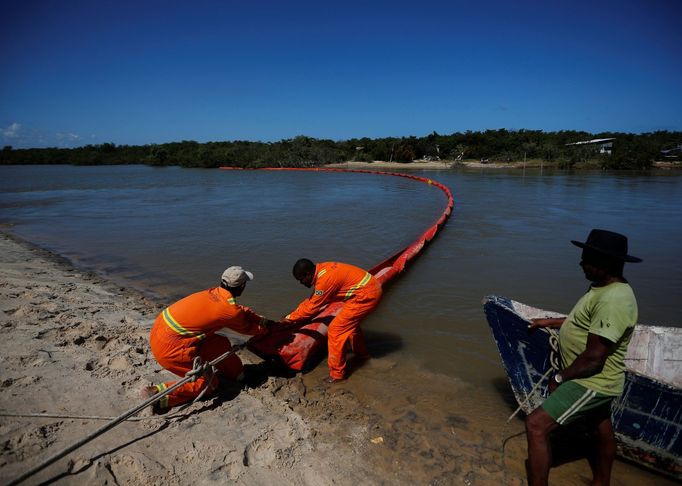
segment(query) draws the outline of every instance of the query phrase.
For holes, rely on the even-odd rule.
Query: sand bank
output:
[[[501,163],[489,162],[491,163],[483,163],[471,161],[456,162],[452,161],[426,161],[418,160],[407,163],[382,161],[364,162],[346,162],[342,163],[325,165],[326,168],[339,168],[361,170],[395,171],[410,170],[443,170],[457,168],[496,169],[503,168],[523,168],[523,162]]]
[[[140,403],[139,389],[148,382],[158,382],[170,375],[156,365],[147,345],[148,329],[161,306],[125,289],[114,287],[95,276],[81,273],[66,262],[37,249],[21,245],[4,235],[0,237],[2,260],[2,284],[0,288],[1,324],[5,337],[0,344],[2,374],[0,408],[4,412],[44,412],[71,415],[116,416]],[[271,378],[260,387],[243,390],[223,390],[217,398],[195,404],[176,419],[124,423],[38,474],[28,484],[56,480],[66,484],[173,484],[237,482],[243,484],[330,484],[353,474],[349,457],[336,457],[317,449],[324,446],[314,439],[317,430],[289,407],[287,400],[303,392],[300,379]],[[101,426],[104,422],[92,420],[0,417],[0,434],[4,445],[0,457],[0,479],[6,482]],[[280,397],[286,384],[286,399]]]
[[[319,384],[327,371],[324,363],[308,375],[285,378],[268,373],[255,356],[241,351],[242,360],[251,364],[254,378],[249,388],[222,389],[216,397],[194,404],[172,420],[150,419],[122,424],[35,475],[26,484],[49,482],[60,484],[290,484],[294,485],[417,484],[524,484],[525,439],[522,435],[511,439],[502,450],[504,440],[524,430],[519,419],[508,425],[477,388],[449,377],[410,373],[408,378],[390,379],[400,367],[387,356],[372,360],[344,384],[326,387]],[[74,268],[67,261],[7,235],[0,235],[0,326],[4,338],[0,343],[0,412],[47,413],[74,416],[116,416],[140,403],[139,390],[148,383],[161,381],[171,376],[152,359],[147,341],[148,329],[163,304]],[[0,482],[7,482],[103,425],[94,419],[17,417],[0,416]],[[667,485],[666,480],[618,461],[613,484],[638,485],[654,480]],[[551,478],[564,484],[585,484],[590,471],[583,460],[553,470]],[[483,393],[500,393],[489,384]]]
[[[446,162],[436,161],[416,161],[408,163],[381,161],[374,161],[372,162],[346,162],[334,164],[328,164],[323,167],[328,168],[338,168],[362,170],[389,170],[393,171],[406,170],[422,170],[426,169],[430,170],[437,169],[449,169],[453,166],[451,161]]]

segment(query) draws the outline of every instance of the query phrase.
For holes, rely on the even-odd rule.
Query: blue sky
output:
[[[300,135],[339,140],[357,137],[422,136],[435,131],[442,134],[500,128],[521,129],[643,132],[682,129],[682,2],[676,0],[564,2],[498,1],[345,1],[341,2],[257,1],[9,1],[0,0],[0,22],[0,144],[17,147],[76,146],[108,142],[133,145],[188,140],[204,141],[234,140],[275,141]]]

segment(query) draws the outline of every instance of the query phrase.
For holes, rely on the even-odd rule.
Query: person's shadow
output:
[[[369,353],[372,358],[379,358],[387,356],[398,351],[404,347],[403,339],[399,334],[393,333],[368,330],[369,331],[364,331],[366,343]]]

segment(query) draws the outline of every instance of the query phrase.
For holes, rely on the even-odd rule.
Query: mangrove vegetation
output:
[[[143,145],[117,145],[109,143],[71,148],[39,148],[17,149],[7,146],[0,150],[0,164],[63,164],[86,165],[125,164],[171,165],[212,168],[223,166],[232,166],[248,168],[267,167],[311,167],[350,161],[380,161],[410,162],[416,160],[439,160],[454,164],[464,161],[478,161],[504,163],[538,160],[547,165],[566,169],[578,167],[597,167],[607,169],[646,169],[656,160],[680,160],[682,143],[682,132],[661,131],[641,134],[617,133],[591,133],[579,131],[546,132],[537,130],[512,130],[500,129],[444,135],[435,132],[423,137],[362,138],[338,141],[301,136],[276,142],[224,141],[202,143],[190,141]],[[613,139],[606,150],[600,143],[573,144],[597,139]]]

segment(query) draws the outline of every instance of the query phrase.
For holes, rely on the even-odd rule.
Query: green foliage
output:
[[[651,166],[651,164],[660,154],[660,150],[656,150],[653,143],[649,140],[650,134],[645,134],[641,136],[637,136],[629,135],[621,135],[618,139],[618,143],[614,145],[612,155],[603,159],[603,167],[610,169],[645,169]]]
[[[545,132],[538,130],[514,130],[499,129],[480,132],[456,132],[450,135],[442,135],[435,131],[424,137],[394,137],[375,139],[365,138],[337,141],[300,136],[271,143],[244,141],[206,142],[186,141],[140,146],[129,146],[106,143],[69,149],[50,148],[36,149],[17,149],[6,145],[0,152],[0,164],[64,164],[87,165],[122,164],[176,165],[187,167],[215,168],[221,166],[231,166],[248,168],[267,167],[310,167],[353,160],[362,161],[387,160],[406,162],[429,157],[454,160],[458,157],[475,160],[486,159],[497,162],[541,160],[565,169],[595,165],[607,169],[641,169],[649,167],[663,149],[676,146],[682,142],[682,132],[662,131],[642,134],[608,133],[593,134],[576,131]],[[595,138],[615,138],[612,155],[600,155],[597,145],[566,145],[579,141]]]

